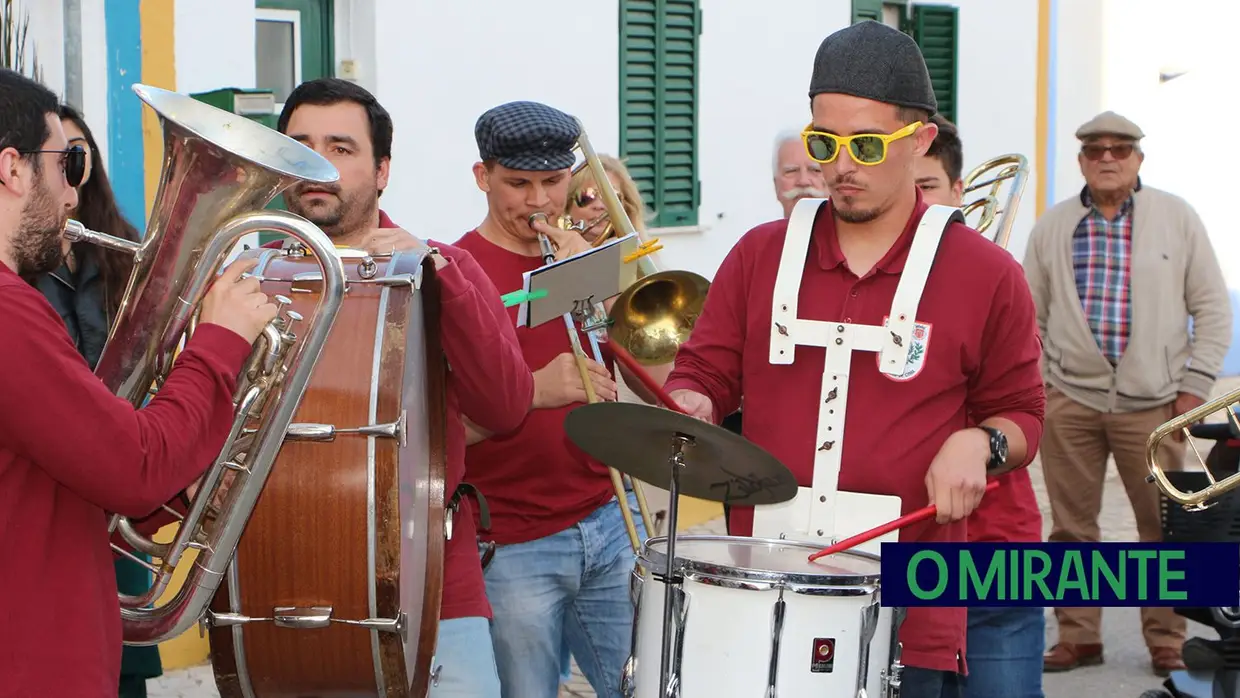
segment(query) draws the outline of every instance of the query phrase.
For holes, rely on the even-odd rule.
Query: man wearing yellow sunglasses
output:
[[[745,402],[744,436],[773,454],[793,472],[802,488],[791,505],[731,508],[731,533],[826,543],[869,529],[931,503],[938,509],[937,520],[908,526],[897,535],[904,542],[964,542],[967,518],[981,500],[988,478],[1028,464],[1041,438],[1045,397],[1039,367],[1041,351],[1032,299],[1020,265],[1005,251],[964,225],[957,209],[927,205],[916,185],[916,164],[935,140],[937,103],[921,51],[908,35],[876,22],[863,22],[833,33],[819,46],[809,90],[812,121],[802,134],[807,154],[822,165],[830,200],[802,200],[789,219],[767,223],[748,232],[726,257],[712,282],[711,296],[689,341],[680,349],[666,388],[688,413],[716,422]],[[966,608],[910,608],[898,630],[903,668],[901,698],[961,697],[966,667]],[[882,638],[893,624],[881,614],[865,684],[872,695],[879,691],[877,672],[896,660]],[[823,688],[856,691],[824,676]]]

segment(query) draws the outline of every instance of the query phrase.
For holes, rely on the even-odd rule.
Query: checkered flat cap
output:
[[[576,162],[573,150],[580,132],[576,119],[565,113],[538,102],[519,101],[508,103],[492,108],[479,117],[474,129],[481,161],[493,160],[510,169],[529,171],[551,171],[569,168]]]

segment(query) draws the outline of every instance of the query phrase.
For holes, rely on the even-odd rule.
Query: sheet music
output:
[[[574,311],[579,303],[589,305],[602,302],[617,295],[637,280],[637,264],[624,264],[624,258],[636,252],[642,243],[636,234],[611,240],[599,246],[523,273],[523,292],[528,293],[544,289],[548,292],[545,297],[519,304],[517,323],[518,328],[536,326]],[[536,303],[539,307],[531,315],[531,305]]]

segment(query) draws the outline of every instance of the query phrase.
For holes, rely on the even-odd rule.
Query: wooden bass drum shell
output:
[[[233,625],[210,623],[210,650],[217,686],[223,698],[327,698],[427,696],[436,640],[443,580],[446,405],[446,363],[439,340],[439,301],[433,263],[421,253],[396,253],[392,258],[372,260],[377,267],[367,280],[359,258],[342,259],[349,283],[343,304],[293,422],[327,424],[343,429],[396,422],[404,412],[406,438],[338,433],[331,442],[285,441],[210,610],[255,619]],[[262,249],[256,271],[268,296],[286,295],[308,324],[320,299],[320,269],[313,257]],[[276,626],[273,611],[279,607],[305,609],[330,607],[332,621],[327,627],[295,628]],[[377,629],[337,621],[400,620],[398,629]]]

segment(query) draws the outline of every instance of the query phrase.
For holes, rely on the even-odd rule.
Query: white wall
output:
[[[483,220],[486,202],[474,183],[471,168],[478,158],[473,128],[479,116],[489,108],[511,100],[538,100],[582,118],[596,151],[614,154],[618,141],[618,70],[617,7],[614,1],[541,0],[535,14],[525,4],[459,1],[451,3],[375,0],[374,47],[381,60],[374,68],[375,93],[392,115],[395,125],[392,183],[381,203],[399,224],[423,235],[451,243]],[[362,26],[352,28],[354,42],[367,42]]]
[[[255,16],[255,0],[175,0],[175,46],[177,91],[188,94],[230,87],[246,89],[252,88],[256,85]]]
[[[781,217],[782,211],[774,194],[772,167],[773,138],[784,128],[802,128],[811,120],[808,91],[815,54],[823,38],[850,23],[851,9],[848,0],[809,3],[798,6],[796,21],[772,11],[771,4],[756,2],[735,3],[730,0],[702,0],[704,33],[701,37],[698,157],[702,197],[699,219],[703,232],[663,237],[663,262],[670,267],[687,269],[710,278],[733,245],[752,227]]]
[[[1053,100],[1055,111],[1053,118],[1051,140],[1054,145],[1055,159],[1051,181],[1053,188],[1050,201],[1056,202],[1076,195],[1084,183],[1076,160],[1079,144],[1074,134],[1080,126],[1104,110],[1104,87],[1107,83],[1102,70],[1105,20],[1111,17],[1104,12],[1102,0],[1051,0],[1057,7],[1056,36],[1053,44],[1055,71],[1053,86],[1056,90]]]
[[[65,91],[65,82],[63,40],[63,2],[47,0],[18,0],[14,4],[19,17],[23,12],[28,13],[30,24],[26,48],[28,61],[37,51],[37,58],[42,70],[43,82],[59,96],[63,98]]]
[[[478,157],[472,129],[480,113],[507,100],[540,100],[581,117],[598,152],[616,154],[618,147],[618,8],[614,0],[583,3],[566,0],[541,0],[537,14],[514,3],[410,3],[399,0],[351,0],[337,3],[337,59],[356,59],[360,83],[372,89],[392,114],[396,125],[392,184],[382,203],[398,222],[429,236],[453,242],[483,219],[486,204],[469,171]],[[712,276],[720,261],[747,229],[780,216],[771,181],[771,141],[781,128],[804,126],[810,116],[807,90],[817,46],[826,35],[850,23],[850,0],[830,0],[802,6],[795,21],[774,17],[769,4],[704,0],[700,63],[699,162],[702,196],[698,231],[661,233],[663,264]],[[1037,0],[961,0],[961,114],[968,166],[1005,152],[1019,151],[1034,160]],[[1005,51],[1023,55],[1000,67],[993,57]],[[559,18],[549,30],[545,17]]]
[[[992,158],[1011,153],[1022,154],[1027,160],[1030,169],[1007,249],[1018,259],[1022,259],[1029,232],[1036,218],[1037,182],[1037,146],[1038,0],[957,0],[949,3],[959,7],[960,48],[958,62],[958,90],[957,121],[964,149],[964,173]],[[980,213],[970,215],[970,222],[976,223]],[[1001,201],[1008,195],[1005,188],[1000,190]]]
[[[107,51],[104,0],[82,0],[80,7],[81,21],[80,33],[82,42],[81,53],[83,117],[91,128],[103,157],[104,163],[110,166],[108,128],[108,82]]]

